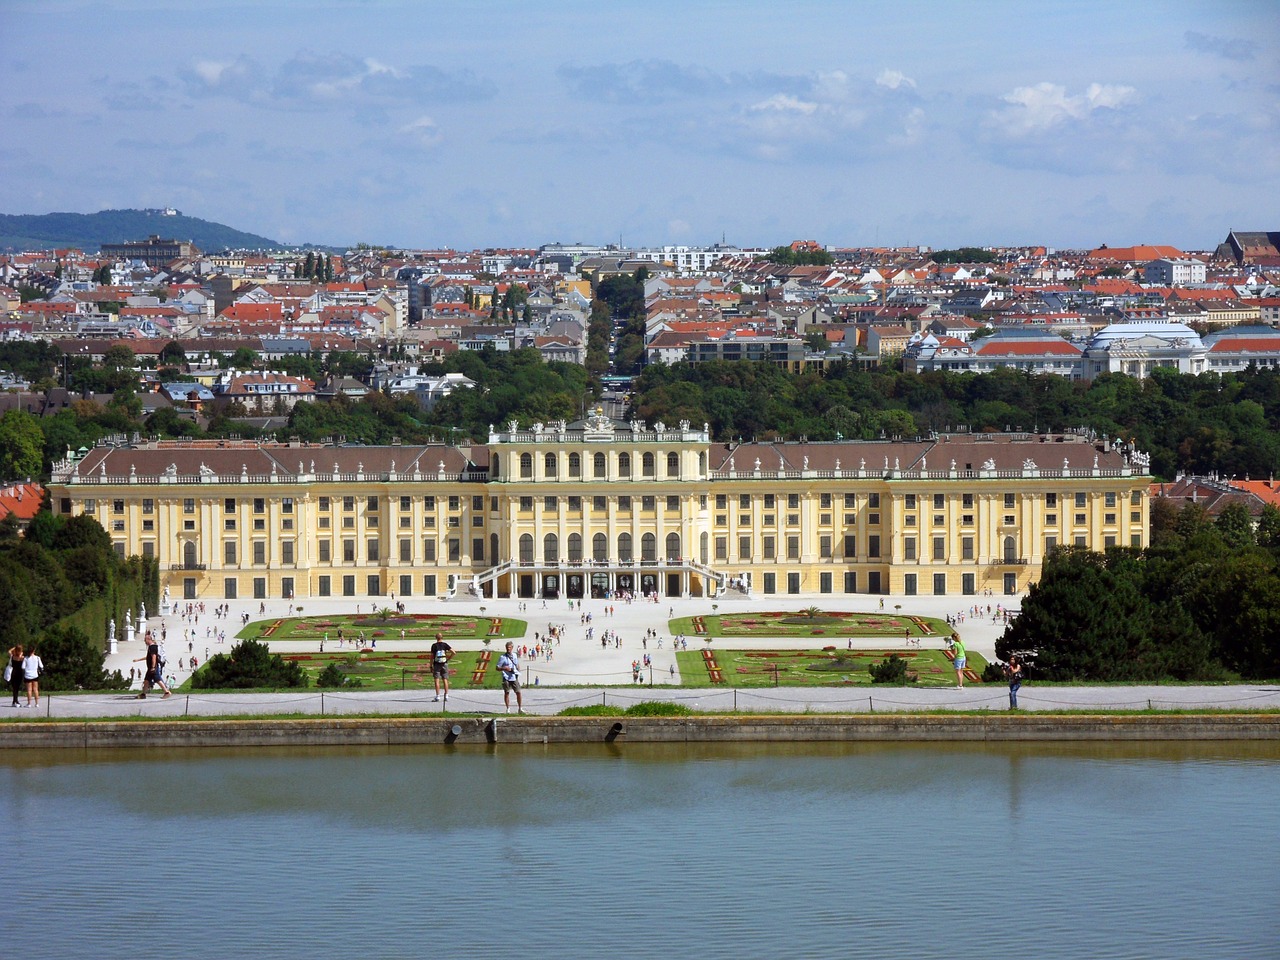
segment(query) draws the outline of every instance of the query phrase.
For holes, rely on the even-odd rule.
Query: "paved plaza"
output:
[[[528,621],[527,634],[516,642],[533,646],[535,634],[545,637],[554,624],[564,628],[551,660],[526,660],[525,712],[551,715],[568,707],[603,703],[625,707],[642,700],[676,701],[702,711],[833,712],[1008,709],[1007,687],[993,684],[968,684],[965,689],[873,686],[806,688],[682,688],[669,620],[696,615],[733,612],[821,609],[880,613],[880,596],[858,594],[707,599],[664,598],[659,602],[585,600],[571,610],[568,601],[502,599],[477,601],[404,598],[406,612],[476,616],[498,616]],[[296,693],[178,694],[163,700],[157,692],[144,701],[124,692],[42,696],[40,715],[65,718],[303,713],[320,715],[416,713],[443,709],[429,688],[400,691],[308,691]],[[1018,696],[1022,709],[1280,708],[1280,685],[1039,687],[1029,682]],[[202,663],[211,655],[230,651],[245,613],[253,620],[298,616],[284,600],[265,601],[232,600],[228,617],[215,620],[210,600],[202,614],[187,619],[179,611],[148,617],[149,628],[167,631],[168,670],[181,684],[192,672],[184,666],[193,655]],[[969,649],[991,659],[1004,624],[997,605],[1016,608],[1021,597],[884,597],[884,613],[942,618],[965,616],[957,628]],[[502,692],[457,684],[448,701],[449,712],[488,714],[502,711]],[[305,617],[369,613],[372,606],[384,606],[391,598],[312,598],[302,601]],[[742,649],[812,649],[814,639],[716,639],[711,647]],[[145,646],[140,639],[119,643],[118,652],[107,657],[108,670],[140,670]],[[379,653],[420,652],[430,643],[379,638]],[[316,643],[278,640],[269,644],[276,653],[318,653]],[[647,653],[653,660],[641,686],[633,684],[631,663]],[[602,648],[598,638],[603,630],[616,631],[623,643]],[[855,649],[885,649],[885,638],[854,641]],[[485,644],[478,640],[450,641],[458,650],[482,650]],[[590,613],[596,638],[588,642],[582,615]],[[922,639],[922,647],[942,648],[944,636]],[[704,640],[688,637],[688,650],[703,648]],[[0,718],[28,714],[22,709],[0,712]],[[642,639],[650,628],[658,635],[643,646]],[[980,603],[983,615],[973,617],[971,607]]]

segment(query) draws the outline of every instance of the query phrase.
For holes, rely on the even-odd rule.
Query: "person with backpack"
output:
[[[455,655],[451,646],[443,640],[442,634],[438,632],[435,636],[435,640],[430,649],[433,679],[435,691],[434,703],[440,701],[440,690],[442,682],[444,689],[444,699],[447,703],[449,690],[448,671],[448,661]]]
[[[514,690],[516,696],[518,713],[523,713],[522,706],[522,696],[519,678],[519,671],[520,667],[517,656],[513,649],[514,645],[512,641],[507,641],[504,654],[500,656],[497,665],[502,677],[502,687],[504,695],[504,703],[508,714],[510,707],[510,693]]]

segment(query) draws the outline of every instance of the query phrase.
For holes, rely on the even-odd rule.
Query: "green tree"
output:
[[[1036,675],[1046,679],[1068,681],[1154,679],[1142,665],[1151,632],[1151,606],[1126,565],[1116,566],[1115,559],[1077,548],[1058,549],[1045,560],[1041,580],[1032,585],[1022,603],[1022,612],[996,643],[997,656],[1007,660],[1011,653],[1030,652]]]
[[[1252,519],[1246,507],[1242,503],[1232,502],[1225,507],[1214,522],[1214,528],[1229,546],[1237,548],[1255,545],[1255,537]]]
[[[111,538],[96,519],[86,514],[79,514],[65,519],[55,534],[53,546],[55,550],[72,550],[88,546],[106,552],[112,549]]]
[[[170,340],[160,352],[159,357],[159,363],[166,365],[181,366],[186,363],[186,357],[185,350],[180,342],[176,340]]]
[[[128,689],[129,683],[118,670],[108,673],[105,668],[105,656],[100,644],[93,642],[80,628],[73,626],[54,626],[43,632],[38,647],[39,654],[46,667],[41,683],[42,688],[52,691],[110,689]]]
[[[239,347],[234,352],[230,358],[230,368],[238,370],[248,370],[253,369],[259,364],[259,357],[256,352],[246,347]]]
[[[102,365],[109,369],[132,369],[136,364],[136,358],[134,352],[125,345],[118,344],[109,348],[103,355]]]
[[[206,666],[192,677],[192,687],[200,689],[252,688],[256,687],[283,688],[306,687],[308,678],[296,662],[287,661],[277,654],[272,654],[266,644],[253,640],[243,640],[231,649],[230,654],[216,654],[206,662]]]
[[[43,460],[44,436],[35,417],[21,410],[10,410],[0,417],[0,480],[12,480],[39,477]]]
[[[1256,538],[1259,545],[1274,552],[1280,549],[1280,511],[1274,504],[1267,504],[1263,509],[1260,516],[1256,532]]]

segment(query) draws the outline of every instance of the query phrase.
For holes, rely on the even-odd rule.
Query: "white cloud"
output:
[[[916,82],[899,71],[885,68],[876,78],[875,83],[879,86],[894,90],[904,87],[915,88]]]
[[[398,132],[411,138],[424,147],[434,147],[442,141],[442,134],[433,119],[427,116],[423,116],[401,127]]]
[[[1115,110],[1128,105],[1136,99],[1136,89],[1127,86],[1092,83],[1083,93],[1069,95],[1064,85],[1042,82],[1033,86],[1020,87],[1001,97],[1010,106],[994,115],[997,122],[1011,135],[1023,135],[1044,131],[1069,121],[1084,121],[1100,110]]]
[[[218,82],[222,74],[230,65],[229,63],[223,63],[211,61],[200,61],[195,64],[193,68],[196,74],[208,84],[213,85]]]
[[[778,93],[749,107],[753,111],[775,111],[787,113],[796,113],[804,115],[812,115],[818,108],[818,104],[810,101],[804,101],[789,95]]]

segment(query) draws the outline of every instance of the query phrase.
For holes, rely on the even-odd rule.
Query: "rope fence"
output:
[[[595,687],[523,686],[525,712],[550,715],[569,707],[598,705],[626,707],[653,700],[713,711],[762,709],[777,712],[961,711],[1007,708],[1007,694],[1002,686],[967,694],[954,690],[918,690],[904,697],[905,688],[889,687],[807,695],[804,688],[688,688],[624,684]],[[429,689],[408,692],[323,690],[302,692],[178,694],[139,700],[135,694],[45,694],[41,718],[76,719],[143,716],[159,716],[306,713],[321,715],[357,713],[490,713],[502,707],[502,691],[495,689],[454,691],[437,702]],[[1181,710],[1220,709],[1247,705],[1248,709],[1280,708],[1280,686],[1260,688],[1196,688],[1184,699],[1165,697],[1097,698],[1097,687],[1079,688],[1083,695],[1074,699],[1067,688],[1024,687],[1019,694],[1020,711],[1051,710]],[[0,722],[31,717],[35,711],[17,710],[0,714]],[[629,672],[602,676],[631,676]]]

